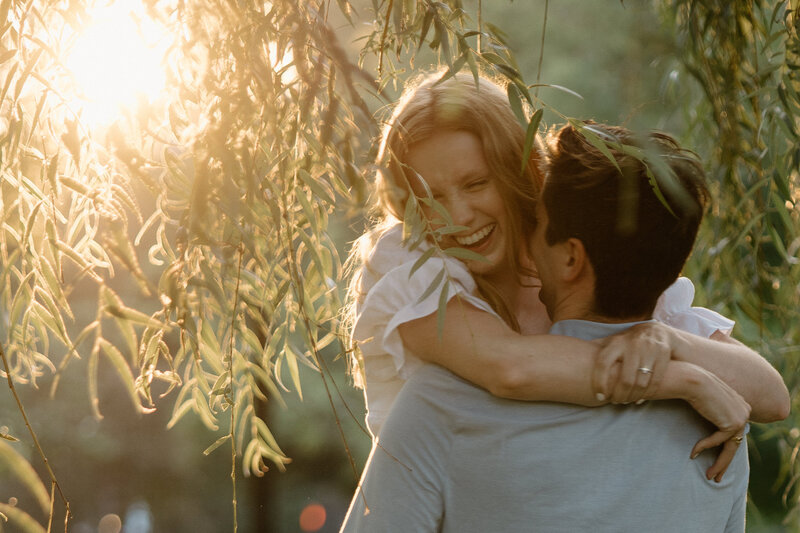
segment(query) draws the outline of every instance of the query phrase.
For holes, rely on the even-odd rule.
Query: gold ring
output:
[[[742,435],[737,435],[733,437],[730,440],[734,441],[737,445],[740,445],[744,438],[744,436]]]

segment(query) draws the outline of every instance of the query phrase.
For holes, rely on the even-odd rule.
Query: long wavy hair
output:
[[[408,82],[383,130],[376,162],[377,169],[374,189],[373,226],[353,247],[348,262],[355,273],[348,290],[348,324],[352,325],[357,302],[364,296],[361,286],[360,269],[369,267],[367,258],[375,242],[385,230],[403,219],[407,201],[412,191],[405,171],[407,155],[411,147],[442,131],[463,131],[475,135],[482,145],[484,158],[497,183],[509,220],[506,248],[507,260],[513,273],[520,281],[533,273],[521,266],[519,259],[520,246],[526,246],[535,228],[535,204],[539,196],[543,180],[543,148],[538,136],[523,168],[522,162],[525,142],[525,132],[509,105],[506,91],[502,83],[482,74],[477,80],[469,73],[461,73],[440,82],[445,71],[436,71],[421,75]],[[497,291],[488,281],[477,275],[475,279],[482,296],[514,330],[519,331],[518,323]]]

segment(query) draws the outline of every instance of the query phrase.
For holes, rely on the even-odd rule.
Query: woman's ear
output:
[[[562,264],[563,274],[563,278],[567,281],[575,281],[586,274],[586,269],[589,265],[588,258],[583,242],[576,238],[570,238],[562,244],[563,252]]]

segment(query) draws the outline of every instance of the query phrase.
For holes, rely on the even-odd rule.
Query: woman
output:
[[[734,323],[708,310],[690,308],[694,290],[689,280],[681,279],[661,296],[654,317],[681,330],[659,325],[640,326],[608,341],[604,348],[576,339],[546,335],[550,322],[537,294],[539,290],[528,248],[535,225],[534,210],[542,178],[540,150],[536,147],[520,173],[525,137],[507,102],[504,89],[482,77],[477,85],[471,75],[458,75],[440,83],[441,73],[433,73],[406,90],[384,132],[379,153],[377,187],[380,222],[361,241],[353,256],[362,263],[350,289],[353,306],[353,340],[362,354],[358,376],[363,375],[371,429],[375,435],[405,379],[423,362],[434,362],[499,396],[524,400],[543,400],[589,405],[646,400],[657,386],[669,357],[691,362],[711,371],[740,394],[752,406],[752,421],[768,421],[786,417],[789,396],[778,373],[760,356],[727,337]],[[422,223],[441,235],[438,244],[412,237],[404,242],[401,219],[415,215],[415,204],[421,205]],[[582,365],[594,366],[592,388],[569,379],[575,368],[566,368],[555,354],[568,352],[582,358]],[[484,262],[468,256],[464,262],[442,253],[429,252],[430,246],[462,248],[486,257]],[[715,463],[706,475],[720,478],[726,465]],[[447,302],[443,323],[437,312],[440,302]],[[453,232],[441,231],[443,225],[454,226]],[[615,366],[618,379],[611,379]],[[736,439],[725,445],[734,448]]]

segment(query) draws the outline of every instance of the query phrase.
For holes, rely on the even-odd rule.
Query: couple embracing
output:
[[[729,337],[733,323],[712,311],[691,306],[694,290],[690,280],[677,278],[691,250],[708,196],[700,162],[668,136],[654,133],[641,138],[624,129],[588,123],[568,125],[536,145],[522,166],[525,136],[507,102],[505,91],[491,80],[461,74],[439,83],[440,72],[408,86],[383,134],[376,191],[382,219],[353,252],[360,265],[351,287],[353,339],[358,346],[356,377],[364,385],[374,446],[341,531],[666,531],[743,531],[748,471],[745,434],[748,421],[767,422],[788,416],[789,396],[780,376],[762,357]],[[433,243],[423,242],[413,250],[402,240],[402,219],[414,194],[431,228],[441,227],[441,204],[460,231],[442,235],[436,246],[468,249],[485,258],[461,260],[439,253],[419,261]],[[436,310],[446,301],[443,325]]]

